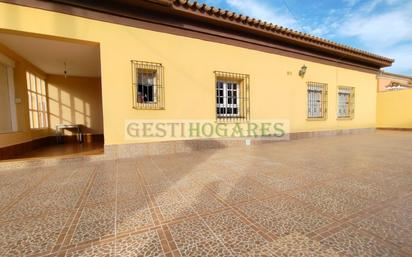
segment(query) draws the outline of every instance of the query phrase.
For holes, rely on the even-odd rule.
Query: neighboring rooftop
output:
[[[392,73],[384,71],[381,71],[379,74],[379,76],[391,77],[396,78],[408,79],[412,81],[412,76],[405,75],[401,74]]]
[[[383,71],[381,71],[378,75],[378,91],[382,92],[383,91],[393,91],[398,90],[411,89],[412,87],[412,77],[404,75],[391,73]]]

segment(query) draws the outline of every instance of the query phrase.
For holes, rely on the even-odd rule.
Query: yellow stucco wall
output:
[[[99,78],[87,77],[66,77],[58,75],[48,75],[46,80],[47,80],[49,115],[49,122],[51,130],[55,130],[57,124],[79,124],[84,125],[83,132],[87,134],[103,134],[103,120],[101,94],[101,84]],[[69,133],[68,131],[64,133]]]
[[[377,127],[382,128],[412,128],[412,90],[411,89],[407,90],[395,91],[378,92],[377,99]]]
[[[4,147],[16,144],[30,141],[34,139],[41,138],[50,135],[49,129],[42,129],[30,130],[30,123],[28,107],[28,99],[26,79],[26,70],[45,80],[46,74],[6,47],[0,44],[0,52],[15,62],[15,66],[13,70],[15,97],[21,99],[21,102],[15,105],[16,107],[17,132],[7,133],[0,133],[0,147]]]
[[[250,113],[252,119],[290,119],[291,132],[296,132],[353,128],[370,128],[376,125],[376,75],[331,66],[227,45],[151,31],[35,9],[0,3],[0,28],[96,42],[100,43],[105,144],[115,144],[124,143],[124,121],[132,119],[215,119],[215,87],[213,70],[250,74]],[[165,79],[166,109],[154,111],[136,110],[132,108],[132,88],[130,60],[148,61],[162,63],[165,68]],[[306,121],[306,85],[308,81],[327,83],[329,91],[328,106],[328,118],[323,121]],[[338,85],[352,86],[356,88],[355,119],[340,121],[336,120],[336,90]],[[298,76],[298,71],[304,63],[308,68],[306,75],[303,79]]]

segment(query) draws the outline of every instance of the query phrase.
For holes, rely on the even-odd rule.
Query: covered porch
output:
[[[100,62],[100,44],[93,42],[88,42],[6,30],[0,30],[0,83],[1,97],[0,106],[2,114],[0,120],[0,161],[15,159],[55,157],[64,156],[77,156],[102,154],[104,145]]]

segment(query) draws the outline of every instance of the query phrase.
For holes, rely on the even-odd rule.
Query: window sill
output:
[[[247,123],[248,121],[249,120],[245,117],[233,116],[229,116],[227,117],[219,117],[216,119],[216,123],[226,124],[231,123]]]
[[[135,107],[134,105],[133,109],[138,110],[150,110],[148,111],[153,110],[165,110],[165,107],[157,107],[153,106],[153,107],[149,105],[150,106],[140,107]]]
[[[325,117],[322,117],[318,118],[306,118],[306,121],[325,121],[328,119]]]
[[[338,117],[337,120],[343,121],[352,120],[355,118],[353,117]]]

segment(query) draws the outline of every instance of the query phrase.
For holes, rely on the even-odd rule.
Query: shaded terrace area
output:
[[[379,131],[375,134],[351,135],[335,137],[306,139],[240,148],[210,150],[187,154],[168,155],[126,160],[66,163],[52,167],[0,171],[0,256],[225,256],[410,256],[412,249],[412,174],[410,162],[412,155],[412,133],[406,132]]]
[[[8,90],[13,93],[9,104],[14,111],[4,112],[15,125],[11,128],[0,130],[0,160],[23,158],[46,158],[50,156],[77,156],[103,153],[104,138],[103,133],[103,121],[100,61],[100,45],[96,42],[89,42],[14,31],[0,30],[0,54],[7,57],[10,63],[8,70],[10,74],[7,85]],[[77,128],[81,131],[84,139],[80,145],[77,136]],[[56,132],[61,132],[62,138],[57,145]],[[60,130],[61,126],[75,126],[75,128]],[[0,125],[4,125],[5,121],[1,120]]]

